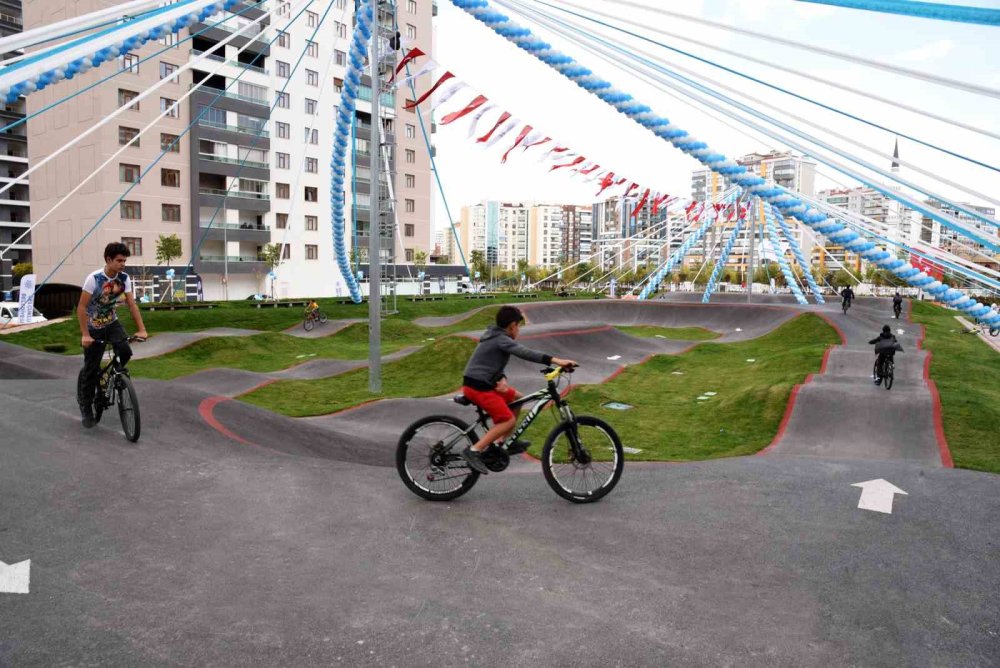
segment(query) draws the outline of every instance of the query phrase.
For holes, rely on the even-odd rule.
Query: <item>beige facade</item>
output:
[[[559,265],[563,256],[562,242],[563,234],[563,205],[540,204],[530,207],[530,238],[528,262],[532,265],[546,267],[554,267]]]
[[[124,241],[135,249],[130,264],[137,275],[142,264],[155,265],[155,248],[158,235],[178,234],[182,242],[183,263],[191,253],[189,146],[183,140],[140,179],[138,175],[161,153],[161,135],[179,135],[190,122],[186,104],[177,105],[176,117],[164,119],[98,172],[98,168],[126,143],[130,133],[150,123],[161,111],[161,99],[177,100],[187,88],[173,81],[139,103],[137,110],[125,110],[115,119],[53,159],[30,177],[33,222],[40,222],[33,233],[35,273],[46,277],[63,259],[51,282],[76,284],[102,263],[103,246],[112,241]],[[158,60],[181,66],[187,59],[187,52],[176,48],[29,121],[29,163],[34,166],[120,108],[119,101],[145,90],[160,80]],[[67,0],[59,3],[36,0],[23,5],[26,30],[119,4],[92,0]],[[28,115],[109,75],[107,65],[27,96]],[[163,170],[180,171],[176,186],[162,186]],[[161,46],[151,42],[134,53],[142,58],[155,52]],[[110,213],[75,251],[73,247],[109,209]],[[140,182],[118,203],[131,180]],[[83,182],[81,190],[69,196],[70,191]],[[169,182],[175,182],[171,172]]]

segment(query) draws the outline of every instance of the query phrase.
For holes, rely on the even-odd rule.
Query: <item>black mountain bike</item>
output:
[[[894,304],[893,307],[894,314],[896,319],[899,319],[901,314],[902,309],[902,305],[900,304]]]
[[[95,425],[99,422],[105,410],[117,405],[124,434],[127,440],[134,443],[139,440],[141,423],[137,396],[127,368],[122,364],[113,346],[104,341],[95,341],[94,344],[107,344],[108,363],[101,370],[93,403],[93,410]],[[131,335],[127,340],[129,343],[146,340]]]
[[[305,331],[310,331],[314,328],[316,321],[324,325],[328,320],[327,316],[321,311],[317,310],[314,312],[309,312],[304,316],[303,325]]]
[[[842,310],[844,314],[846,314],[851,306],[851,301],[853,300],[847,299],[843,299],[842,302]]]
[[[544,369],[547,386],[510,404],[512,408],[535,402],[517,427],[501,446],[489,446],[483,454],[483,462],[491,472],[501,472],[509,466],[508,448],[530,425],[550,402],[558,412],[561,421],[548,435],[542,453],[542,467],[546,481],[559,496],[576,503],[594,502],[605,496],[616,486],[623,472],[624,452],[620,439],[612,427],[596,417],[575,415],[559,390],[559,379],[565,371],[561,368]],[[461,419],[445,415],[428,416],[411,424],[399,439],[396,455],[397,471],[408,489],[426,500],[449,501],[469,491],[481,475],[471,468],[460,454],[465,447],[473,445],[488,428],[488,417],[482,409],[476,407],[478,418],[471,426]],[[474,405],[460,394],[453,399],[459,405]]]
[[[891,390],[894,380],[894,356],[882,354],[877,357],[873,370],[875,377],[881,379],[881,383],[886,390]]]

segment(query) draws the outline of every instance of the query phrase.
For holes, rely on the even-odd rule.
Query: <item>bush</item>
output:
[[[19,285],[20,282],[23,276],[33,273],[33,263],[19,263],[12,266],[12,277],[14,285]]]

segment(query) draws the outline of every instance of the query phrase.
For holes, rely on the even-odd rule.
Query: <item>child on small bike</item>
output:
[[[572,360],[558,358],[530,349],[515,342],[525,317],[517,307],[506,305],[500,308],[496,317],[496,324],[489,326],[482,336],[464,371],[462,393],[470,401],[485,411],[492,418],[493,425],[479,441],[462,452],[463,457],[473,469],[484,475],[489,472],[482,459],[482,453],[495,442],[501,442],[515,429],[517,409],[512,411],[508,404],[524,396],[508,384],[504,371],[511,355],[530,361],[546,365],[553,364],[567,369],[578,365]],[[517,441],[509,446],[508,453],[513,454],[523,452],[530,444],[525,441]]]
[[[319,320],[319,306],[315,299],[311,299],[305,311],[305,316],[309,318],[315,319]]]
[[[884,325],[880,334],[868,342],[875,345],[876,363],[875,367],[876,371],[873,375],[873,380],[876,385],[880,384],[882,379],[878,375],[877,371],[882,369],[884,360],[889,357],[893,357],[897,347],[898,342],[889,325]]]

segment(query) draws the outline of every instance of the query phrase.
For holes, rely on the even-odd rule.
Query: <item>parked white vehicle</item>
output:
[[[0,302],[0,326],[8,325],[15,326],[18,324],[19,302]],[[31,319],[31,323],[38,323],[48,321],[37,309],[33,309],[33,314]]]

